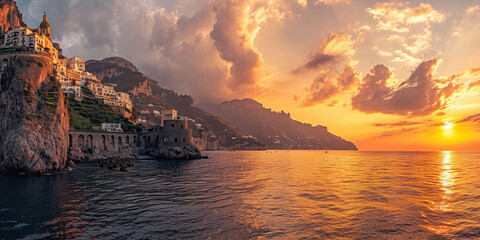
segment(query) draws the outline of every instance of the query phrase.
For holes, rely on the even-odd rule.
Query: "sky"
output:
[[[45,10],[52,27],[53,40],[61,44],[66,57],[76,56],[86,59],[101,59],[112,56],[121,56],[131,61],[145,74],[159,81],[162,87],[193,96],[196,102],[218,102],[240,98],[251,98],[276,111],[284,110],[297,120],[327,127],[333,133],[355,143],[360,150],[417,151],[480,150],[480,47],[480,0],[392,1],[352,0],[70,0],[18,0],[17,3],[26,23],[34,29],[39,25]]]

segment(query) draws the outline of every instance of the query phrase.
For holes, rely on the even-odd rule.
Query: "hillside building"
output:
[[[101,125],[101,129],[102,131],[111,132],[123,132],[123,129],[121,128],[121,124],[113,123],[102,123]]]
[[[28,27],[21,27],[7,31],[0,38],[0,49],[11,49],[16,52],[20,52],[43,53],[47,54],[51,57],[54,64],[58,63],[58,50],[55,48],[51,39],[51,28],[49,23],[45,14],[41,23],[38,29],[32,29]]]
[[[164,121],[169,120],[174,120],[178,118],[178,112],[174,109],[169,109],[165,110],[161,110],[160,115],[161,113],[161,125],[159,126],[163,127],[164,125]]]

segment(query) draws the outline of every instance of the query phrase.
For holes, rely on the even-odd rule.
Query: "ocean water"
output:
[[[206,152],[210,159],[187,161],[135,160],[135,166],[128,172],[118,172],[97,168],[90,164],[79,164],[72,172],[38,177],[30,176],[0,175],[0,239],[480,239],[480,153],[470,152],[396,152],[296,151],[238,152]]]

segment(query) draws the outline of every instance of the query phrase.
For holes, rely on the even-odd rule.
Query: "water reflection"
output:
[[[440,192],[441,196],[439,200],[435,202],[433,202],[433,206],[431,210],[438,212],[439,214],[452,212],[452,204],[454,192],[455,184],[455,178],[456,174],[453,169],[454,168],[452,160],[452,152],[448,151],[441,152],[441,160],[439,176]],[[447,217],[449,215],[439,215],[439,223],[426,227],[431,231],[437,234],[444,234],[448,233],[451,229],[450,227],[452,224]]]
[[[135,166],[127,172],[115,172],[81,164],[73,171],[61,176],[40,177],[30,178],[0,175],[0,239],[96,239],[297,239],[318,237],[324,239],[480,239],[480,174],[480,153],[436,152],[357,152],[280,151],[276,152],[221,152],[207,153],[211,159],[190,162],[164,161],[136,161]]]

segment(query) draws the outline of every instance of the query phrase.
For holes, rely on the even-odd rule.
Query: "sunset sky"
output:
[[[159,81],[161,86],[194,97],[196,102],[214,102],[249,97],[261,102],[266,107],[291,113],[292,118],[300,121],[327,126],[331,132],[355,143],[360,150],[480,150],[480,56],[480,0],[395,1],[383,2],[363,0],[121,0],[16,0],[26,23],[33,28],[38,27],[45,10],[52,25],[53,41],[61,43],[66,57],[76,56],[86,59],[101,59],[111,56],[120,56],[129,59],[144,73]]]

